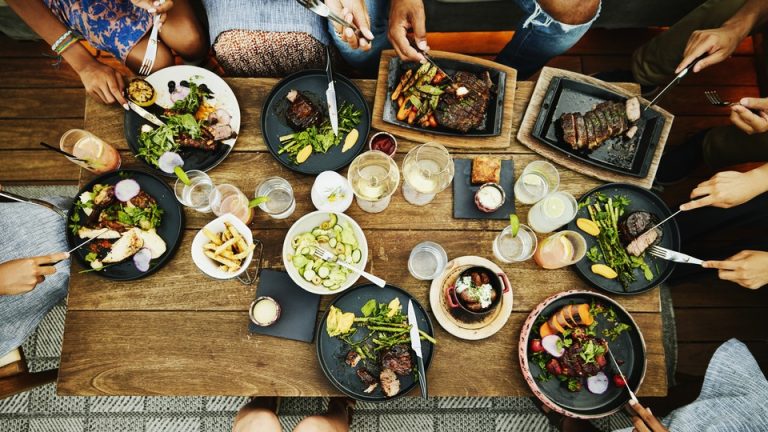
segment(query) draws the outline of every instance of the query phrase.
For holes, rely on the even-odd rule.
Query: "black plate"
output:
[[[475,195],[481,185],[473,185],[471,181],[472,159],[454,159],[455,169],[455,175],[453,181],[453,217],[459,219],[491,219],[508,220],[510,214],[515,213],[514,180],[514,160],[501,160],[500,186],[505,190],[505,202],[499,209],[491,213],[487,213],[478,209],[475,203]]]
[[[376,402],[390,400],[405,395],[419,384],[418,377],[413,374],[399,377],[401,384],[401,392],[390,398],[384,396],[380,385],[370,394],[364,392],[365,386],[355,372],[356,368],[352,368],[345,363],[345,357],[349,350],[347,344],[337,338],[328,336],[326,329],[328,310],[318,324],[316,340],[317,352],[320,365],[327,378],[340,391],[357,400]],[[344,312],[352,312],[359,316],[361,307],[371,299],[375,299],[380,303],[389,303],[393,298],[398,297],[402,306],[403,315],[407,314],[408,300],[412,301],[420,330],[424,331],[430,335],[434,335],[432,324],[424,308],[408,293],[400,288],[390,285],[381,288],[372,284],[368,284],[352,288],[336,298],[332,304]],[[433,352],[433,345],[427,341],[422,340],[422,349],[425,368],[429,368]],[[411,352],[415,365],[417,364],[415,354]],[[357,368],[363,365],[362,360]],[[372,373],[376,372],[371,368]]]
[[[475,64],[461,61],[439,58],[435,60],[441,69],[451,76],[458,71],[465,71],[475,73],[480,73],[488,71],[494,86],[483,123],[477,128],[464,133],[438,125],[436,128],[426,128],[415,125],[411,125],[396,118],[398,108],[391,98],[391,94],[398,84],[401,76],[409,69],[416,69],[421,65],[411,62],[402,62],[398,56],[391,58],[388,66],[387,91],[384,106],[383,121],[408,129],[423,131],[431,133],[452,136],[496,136],[500,134],[503,118],[503,111],[506,77],[505,72]]]
[[[653,280],[647,281],[639,268],[634,271],[636,279],[625,291],[618,279],[611,280],[595,274],[591,270],[592,262],[585,258],[580,261],[573,266],[574,270],[584,279],[592,285],[611,293],[618,294],[638,294],[654,288],[664,282],[671,275],[676,263],[654,257],[646,252],[645,259],[655,276]],[[609,197],[616,195],[623,195],[629,198],[630,203],[626,210],[625,215],[634,211],[644,210],[656,215],[660,222],[672,213],[660,197],[645,189],[633,185],[617,183],[610,183],[595,188],[585,194],[579,199],[580,203],[595,192],[601,192]],[[671,219],[661,226],[663,237],[659,245],[672,250],[680,250],[681,243],[679,229],[675,220]],[[583,234],[587,245],[587,250],[597,244],[596,239],[580,230],[576,225],[575,220],[579,218],[590,218],[586,207],[579,209],[575,219],[567,225],[567,229],[576,231]]]
[[[597,104],[608,100],[622,102],[626,101],[626,97],[597,86],[560,77],[553,77],[545,96],[532,133],[534,137],[571,157],[592,165],[635,177],[645,177],[649,169],[666,119],[660,114],[652,109],[643,112],[642,117],[637,124],[639,128],[633,139],[627,139],[622,136],[612,138],[606,141],[594,151],[574,150],[563,140],[559,119],[563,113],[585,113],[590,110]]]
[[[184,216],[182,206],[177,200],[174,193],[164,181],[154,175],[138,170],[119,170],[104,174],[96,178],[83,187],[75,198],[76,201],[83,192],[90,191],[95,184],[115,184],[121,180],[130,178],[138,182],[142,190],[156,199],[159,208],[163,210],[161,223],[157,230],[158,235],[166,242],[166,253],[151,262],[150,269],[146,272],[141,272],[136,269],[132,259],[107,267],[100,271],[94,271],[90,272],[109,279],[123,281],[138,279],[148,276],[158,270],[170,260],[180,245],[181,237],[184,227]],[[73,253],[75,257],[84,269],[91,269],[90,264],[85,261],[85,256],[88,252],[89,247],[85,246]],[[71,249],[84,240],[75,236],[68,227],[67,232],[67,241]],[[75,209],[74,205],[69,211],[67,219],[68,223]],[[80,215],[82,221],[85,217],[81,210]]]
[[[262,112],[261,123],[263,137],[271,154],[283,165],[293,171],[305,174],[315,175],[328,170],[336,171],[345,167],[367,146],[367,138],[371,125],[371,113],[363,95],[354,83],[342,75],[334,74],[334,78],[338,110],[346,102],[352,104],[357,109],[362,111],[360,123],[357,127],[359,134],[358,141],[353,148],[342,154],[341,150],[344,142],[344,137],[339,145],[333,147],[324,154],[313,153],[303,164],[293,164],[286,153],[278,154],[280,146],[279,137],[296,132],[288,126],[285,116],[285,112],[289,105],[286,95],[292,88],[301,91],[321,109],[325,118],[327,118],[327,103],[325,95],[329,83],[325,70],[307,70],[292,74],[281,81],[274,87],[266,99]]]
[[[549,317],[563,307],[570,304],[589,303],[593,301],[612,307],[616,313],[617,321],[629,325],[631,329],[621,333],[614,341],[608,340],[609,346],[617,361],[623,361],[620,367],[633,391],[638,389],[645,374],[646,366],[646,353],[644,340],[639,328],[629,314],[621,307],[608,297],[585,292],[569,293],[555,300],[536,315],[536,320],[540,316]],[[591,417],[600,417],[618,410],[629,401],[630,397],[625,387],[616,387],[612,381],[612,375],[616,372],[609,359],[609,363],[605,371],[611,381],[608,389],[605,393],[598,395],[590,393],[586,387],[586,382],[580,392],[571,392],[555,378],[543,383],[536,379],[542,371],[537,364],[527,361],[534,382],[545,397],[563,409],[575,414]],[[539,325],[533,324],[525,341],[525,354],[530,361],[527,349],[530,339],[539,337]],[[608,324],[603,315],[598,320],[598,336]]]
[[[198,149],[184,148],[179,149],[178,153],[184,161],[183,171],[198,170],[206,172],[215,167],[223,161],[234,147],[222,143],[218,143],[216,150],[211,152]],[[157,127],[141,117],[133,111],[125,111],[124,124],[124,130],[125,138],[132,152],[137,156],[139,149],[139,137],[141,133],[141,127],[146,124],[152,126],[153,128]],[[168,177],[176,177],[173,173],[169,174],[152,165],[141,157],[135,156],[156,174]],[[161,106],[154,104],[144,109],[154,114],[161,119],[164,110]]]

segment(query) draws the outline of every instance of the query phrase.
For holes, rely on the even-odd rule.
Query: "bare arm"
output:
[[[128,109],[127,103],[123,95],[124,82],[122,76],[112,68],[99,62],[79,43],[75,43],[63,52],[62,56],[80,76],[85,88],[88,93],[106,103],[112,103],[116,101]],[[51,45],[68,30],[41,0],[7,0],[8,5],[39,35],[50,45]]]

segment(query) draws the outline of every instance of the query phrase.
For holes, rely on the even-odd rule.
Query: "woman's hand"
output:
[[[329,9],[350,23],[354,23],[360,30],[363,37],[359,37],[351,27],[342,27],[341,25],[334,23],[334,29],[341,39],[348,44],[354,49],[361,49],[366,51],[371,48],[371,42],[374,37],[370,29],[370,19],[365,2],[364,0],[326,0],[325,2]]]
[[[650,409],[645,408],[633,399],[631,399],[629,403],[631,407],[637,414],[637,416],[632,416],[632,422],[636,432],[668,432],[668,429],[660,423],[658,419],[652,414]]]
[[[768,131],[768,98],[743,98],[739,103],[731,106],[731,114],[730,118],[732,123],[748,134],[763,133]],[[758,112],[756,113],[749,109],[753,109]]]
[[[68,258],[69,254],[65,252],[62,252],[49,255],[11,260],[0,264],[0,295],[13,295],[22,294],[31,291],[35,286],[43,281],[45,276],[54,274],[56,270],[53,264]]]
[[[390,7],[389,24],[388,36],[395,50],[401,59],[408,61],[415,61],[422,62],[426,61],[419,51],[412,47],[408,37],[408,31],[412,29],[417,47],[422,51],[428,51],[429,47],[426,40],[425,13],[424,6],[422,0],[392,0]]]
[[[78,71],[87,93],[107,104],[111,104],[117,101],[127,110],[129,109],[127,102],[123,94],[124,86],[123,76],[113,68],[94,60]]]
[[[683,55],[683,59],[676,69],[675,74],[680,72],[699,57],[706,54],[693,68],[693,72],[699,72],[705,68],[723,61],[729,57],[736,49],[738,45],[745,36],[740,29],[729,26],[724,26],[716,29],[700,30],[694,31],[691,35]]]
[[[762,251],[745,250],[723,261],[706,261],[701,265],[706,268],[711,268],[718,269],[718,277],[723,280],[727,280],[732,281],[746,288],[753,289],[757,289],[768,284],[768,252]]]
[[[706,206],[711,206],[721,208],[730,208],[745,203],[763,192],[768,187],[757,175],[757,169],[746,173],[731,171],[719,172],[710,179],[699,184],[690,194],[691,201],[680,206],[681,210],[686,211]]]

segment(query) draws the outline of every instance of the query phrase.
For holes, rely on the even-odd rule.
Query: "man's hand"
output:
[[[34,289],[36,285],[44,280],[45,276],[54,274],[56,270],[53,264],[68,258],[69,254],[65,252],[62,252],[49,255],[11,260],[0,264],[0,295],[14,295],[26,293]]]
[[[731,106],[731,114],[730,118],[732,123],[749,135],[760,133],[768,132],[768,98],[743,98],[739,103]],[[751,109],[756,110],[757,113],[753,112]]]
[[[680,206],[681,210],[686,211],[706,206],[711,206],[721,208],[730,208],[745,203],[763,192],[768,185],[762,184],[762,179],[757,178],[757,171],[752,172],[742,173],[734,171],[726,171],[718,173],[711,178],[699,184],[690,194],[691,201]]]
[[[716,29],[702,30],[694,31],[691,35],[683,55],[683,59],[676,69],[675,73],[678,73],[688,66],[700,56],[707,54],[707,56],[701,59],[693,68],[693,72],[699,72],[705,68],[723,61],[729,57],[735,50],[740,42],[745,36],[736,28],[724,26]]]
[[[645,408],[634,400],[632,398],[629,403],[631,407],[637,414],[637,416],[632,416],[632,420],[634,428],[634,431],[641,432],[668,432],[668,429],[660,423],[658,419],[651,413],[650,409]]]
[[[360,30],[363,37],[359,37],[351,27],[343,27],[339,24],[333,23],[336,33],[339,34],[340,38],[354,49],[361,49],[366,51],[371,48],[371,42],[374,37],[370,29],[370,19],[365,2],[364,0],[324,0],[330,10],[343,18],[350,23],[354,23]]]
[[[408,37],[408,30],[413,31],[414,39],[418,48],[422,51],[428,51],[429,47],[426,40],[425,14],[424,7],[422,0],[392,0],[390,7],[389,24],[388,36],[396,52],[402,60],[422,62],[426,61],[419,51],[412,47]]]
[[[723,280],[727,280],[732,281],[746,288],[753,289],[757,289],[768,284],[768,252],[762,251],[745,250],[723,261],[705,261],[702,267],[718,269],[718,277]]]
[[[95,97],[107,105],[116,102],[120,103],[126,110],[129,109],[127,102],[123,94],[124,86],[123,76],[117,71],[106,65],[94,60],[85,67],[78,71],[87,93]]]

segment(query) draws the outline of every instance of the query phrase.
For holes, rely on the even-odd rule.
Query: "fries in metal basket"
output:
[[[223,232],[219,233],[215,233],[203,227],[203,234],[211,241],[203,246],[204,254],[218,264],[220,270],[230,272],[236,272],[241,269],[243,262],[247,257],[255,248],[254,244],[249,245],[243,236],[229,222],[224,222],[225,228]]]

